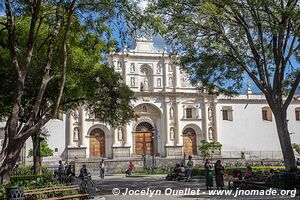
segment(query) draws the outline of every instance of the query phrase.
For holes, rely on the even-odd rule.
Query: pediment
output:
[[[154,43],[152,39],[146,36],[143,36],[141,37],[136,40],[136,44],[135,49],[129,51],[129,52],[142,53],[162,53],[159,50],[154,47]]]

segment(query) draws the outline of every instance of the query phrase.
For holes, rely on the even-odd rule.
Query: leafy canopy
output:
[[[191,73],[194,82],[201,82],[203,88],[211,92],[215,92],[229,94],[236,94],[240,92],[245,74],[249,75],[250,77],[262,92],[270,96],[275,93],[281,97],[281,95],[289,96],[285,108],[289,104],[300,80],[300,76],[298,64],[299,44],[299,31],[300,27],[299,20],[300,15],[299,2],[295,0],[249,0],[245,1],[239,0],[181,0],[177,1],[165,0],[156,0],[151,2],[146,12],[146,16],[148,21],[152,27],[156,27],[156,31],[162,34],[172,45],[177,46],[179,52],[182,56],[180,61],[183,67]]]
[[[221,149],[222,146],[223,145],[218,142],[209,142],[205,140],[203,140],[200,142],[199,149],[201,154],[204,158],[204,159],[208,157],[211,153],[211,156],[214,152],[213,151],[217,149]]]
[[[46,157],[53,156],[53,150],[48,147],[48,144],[46,140],[42,140],[40,143],[40,152],[41,157]],[[30,150],[29,148],[28,157],[33,157],[33,149],[31,148]]]
[[[66,81],[60,106],[60,110],[67,111],[85,103],[85,108],[96,115],[100,120],[110,123],[114,125],[123,124],[134,117],[132,106],[130,102],[135,99],[134,94],[122,81],[122,77],[105,63],[105,54],[117,48],[118,42],[112,37],[112,30],[109,25],[114,21],[122,17],[122,19],[131,17],[130,13],[130,9],[136,9],[136,5],[132,4],[128,4],[124,1],[77,1],[76,11],[72,20],[69,36],[67,43],[67,54],[68,60],[67,64]],[[40,12],[40,27],[35,45],[31,62],[27,74],[19,119],[22,122],[26,122],[30,116],[32,110],[37,96],[42,79],[48,51],[49,42],[49,38],[53,33],[53,28],[55,21],[55,3],[50,1],[42,1],[42,8]],[[9,47],[8,32],[3,29],[2,23],[6,23],[6,18],[0,17],[0,84],[0,117],[5,118],[11,113],[12,105],[15,94],[17,72],[11,63],[11,58],[9,52]],[[36,121],[42,119],[49,110],[55,101],[59,88],[59,84],[62,73],[61,68],[63,57],[61,49],[62,49],[63,32],[60,32],[55,44],[52,64],[50,73],[53,77],[48,83]],[[31,19],[26,8],[29,4],[20,1],[17,7],[20,9],[14,11],[17,16],[14,20],[16,25],[16,40],[15,44],[20,61],[24,61],[27,51],[27,41]],[[68,2],[65,2],[66,5],[60,5],[67,7]]]

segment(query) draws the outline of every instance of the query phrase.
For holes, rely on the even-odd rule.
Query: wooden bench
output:
[[[89,195],[87,194],[81,194],[80,191],[80,187],[77,185],[72,185],[68,186],[58,186],[46,188],[42,188],[30,190],[25,190],[24,193],[25,199],[42,199],[51,200],[70,199],[76,198],[81,199],[87,199]],[[72,194],[69,194],[65,195],[64,192],[66,192],[68,191]]]

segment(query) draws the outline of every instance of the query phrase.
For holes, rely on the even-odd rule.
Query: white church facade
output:
[[[152,40],[143,37],[137,40],[135,49],[129,50],[125,47],[122,52],[109,54],[107,58],[108,64],[121,74],[124,82],[134,91],[137,99],[133,104],[135,113],[138,118],[120,127],[113,127],[96,119],[81,106],[77,110],[68,112],[64,115],[62,120],[51,120],[46,126],[50,135],[48,139],[49,146],[55,151],[55,156],[64,159],[92,159],[111,158],[116,159],[155,154],[160,157],[179,157],[185,155],[200,155],[198,147],[201,140],[214,141],[222,144],[222,156],[228,156],[224,153],[230,151],[237,153],[251,151],[280,151],[280,147],[274,118],[263,95],[253,94],[249,87],[247,93],[236,97],[214,96],[203,93],[190,83],[188,75],[182,71],[176,63],[176,55],[169,55],[165,49],[161,52],[155,48]],[[288,108],[288,123],[291,134],[292,143],[300,143],[300,100],[294,100]],[[30,147],[30,141],[27,141],[27,151]]]

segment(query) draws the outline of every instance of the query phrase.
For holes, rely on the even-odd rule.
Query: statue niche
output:
[[[79,127],[75,127],[73,130],[73,141],[78,141],[79,139]]]

